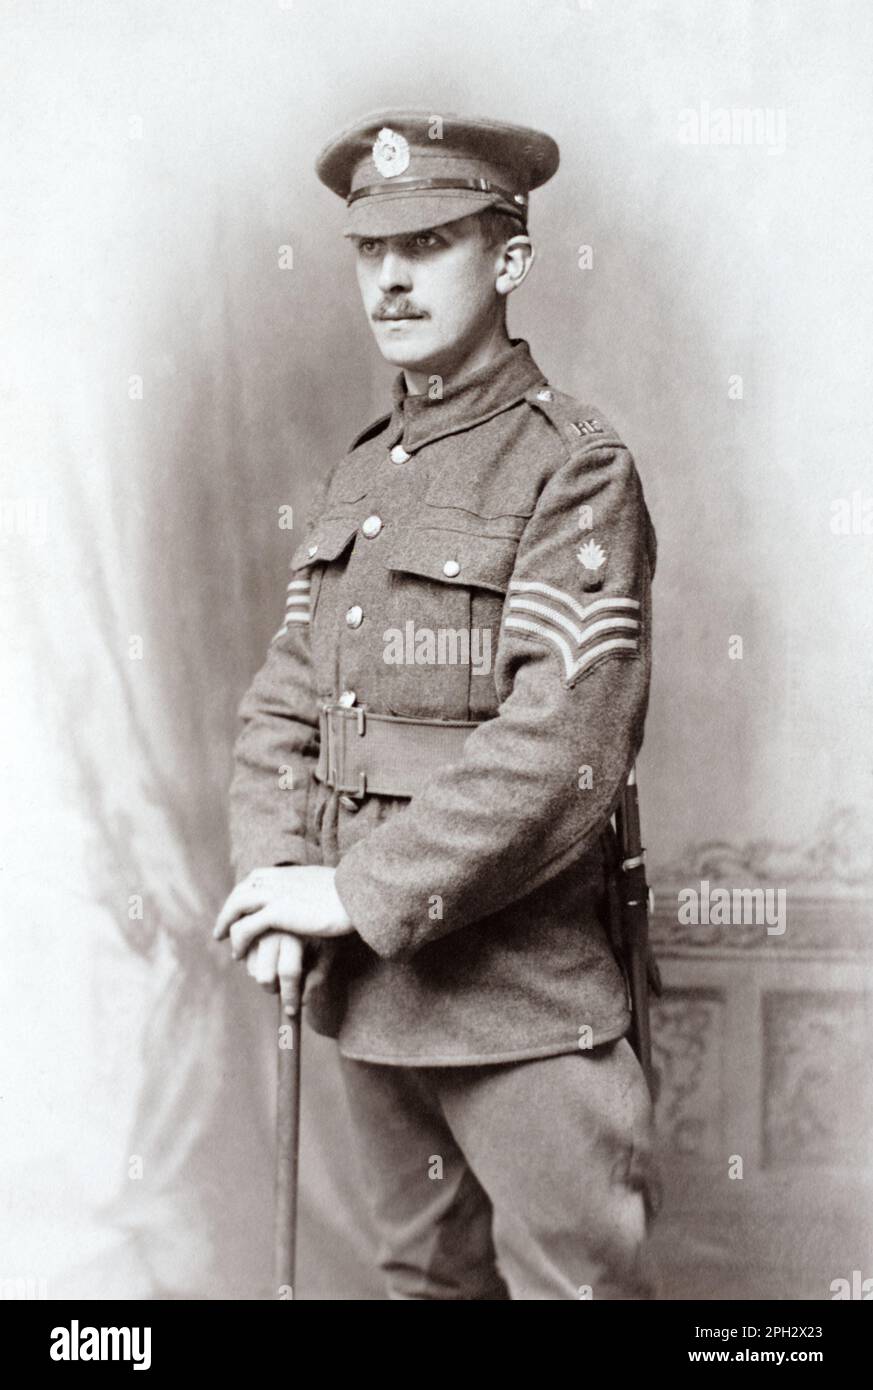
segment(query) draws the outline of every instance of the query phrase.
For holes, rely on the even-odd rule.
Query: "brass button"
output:
[[[546,388],[545,388],[537,392],[537,399],[544,402],[551,402],[553,399],[553,392]]]
[[[356,693],[350,690],[346,690],[341,694],[337,703],[341,706],[349,708],[354,706],[356,698]]]
[[[390,451],[390,457],[392,462],[397,463],[405,463],[410,459],[411,455],[404,449],[402,445],[398,443]]]
[[[380,533],[383,524],[381,518],[377,515],[371,515],[364,520],[361,528],[362,532],[366,538],[374,538]]]
[[[310,558],[315,556],[318,550],[318,544],[313,544],[308,547],[307,553]]]
[[[460,571],[460,566],[458,562],[454,560],[447,560],[443,566],[443,573],[448,577],[456,577]]]
[[[363,609],[358,605],[353,605],[347,612],[345,616],[345,620],[348,627],[353,628],[358,628],[361,624],[363,620]]]

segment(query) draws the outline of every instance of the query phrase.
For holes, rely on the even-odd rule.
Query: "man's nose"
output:
[[[408,291],[411,287],[411,277],[408,264],[402,256],[392,251],[388,251],[383,258],[380,271],[379,288],[384,293],[397,289]]]

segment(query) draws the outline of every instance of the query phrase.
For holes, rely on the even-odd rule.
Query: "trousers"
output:
[[[379,1241],[378,1263],[386,1278],[389,1300],[441,1300],[657,1299],[659,1278],[646,1252],[646,1236],[663,1198],[655,1146],[653,1109],[642,1069],[626,1037],[587,1050],[512,1063],[482,1065],[413,1067],[370,1063],[341,1056],[341,1068],[356,1133],[356,1142]]]

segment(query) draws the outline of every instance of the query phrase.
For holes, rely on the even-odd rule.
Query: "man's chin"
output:
[[[374,324],[374,335],[381,354],[385,360],[400,368],[423,370],[434,357],[439,355],[439,349],[430,339],[429,335],[421,332],[422,320],[411,320],[408,327],[392,331],[383,323]]]

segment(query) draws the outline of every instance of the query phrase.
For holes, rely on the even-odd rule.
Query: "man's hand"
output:
[[[229,934],[233,958],[242,958],[256,939],[268,931],[288,932],[298,937],[324,939],[350,934],[355,929],[334,886],[334,868],[319,866],[283,866],[255,869],[232,890],[218,916],[213,934],[219,941]]]

